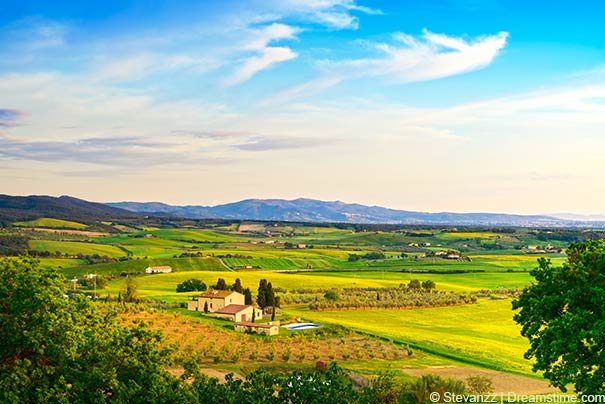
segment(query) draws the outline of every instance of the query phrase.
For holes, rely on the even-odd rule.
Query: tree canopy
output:
[[[202,280],[193,278],[195,279],[189,279],[182,282],[177,285],[176,292],[180,292],[201,291],[205,291],[207,288],[207,286]]]
[[[107,305],[94,304],[84,296],[67,297],[62,275],[55,270],[41,269],[36,261],[30,258],[0,259],[0,402],[168,402],[178,400],[181,381],[173,377],[164,370],[168,357],[168,351],[160,349],[161,335],[140,326],[133,328],[125,327],[118,321],[116,312]]]
[[[578,394],[597,394],[605,392],[605,242],[601,240],[572,245],[567,249],[568,260],[562,266],[554,267],[549,259],[540,258],[538,268],[530,272],[535,279],[535,283],[525,289],[518,299],[513,302],[513,309],[520,309],[513,319],[522,326],[521,334],[529,340],[531,348],[524,354],[527,359],[535,358],[534,371],[542,371],[544,375],[554,386],[566,392],[566,386],[572,384]]]
[[[215,288],[217,290],[228,290],[226,281],[222,278],[218,278]]]

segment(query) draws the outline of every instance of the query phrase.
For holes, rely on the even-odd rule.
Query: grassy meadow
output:
[[[287,309],[288,313],[316,322],[340,325],[344,327],[407,344],[422,351],[470,365],[527,375],[531,375],[531,364],[523,358],[523,354],[528,348],[528,342],[519,335],[520,328],[512,321],[511,299],[497,300],[480,299],[476,304],[448,307],[429,308],[410,310],[327,311],[311,312],[305,307],[294,307]]]
[[[112,258],[117,258],[128,255],[125,251],[115,246],[84,242],[68,241],[46,240],[42,240],[30,240],[30,248],[35,251],[46,251],[55,252],[57,251],[69,255],[76,255],[80,254],[87,255],[92,255],[97,254],[101,256],[106,256]]]
[[[323,341],[317,349],[312,333],[286,331],[278,338],[296,338],[301,362],[310,361],[315,356],[332,356],[360,374],[377,374],[390,363],[403,378],[402,369],[441,366],[469,366],[531,376],[531,364],[522,357],[528,344],[519,334],[519,328],[512,320],[511,299],[498,294],[500,289],[521,289],[533,281],[528,271],[536,267],[538,257],[545,256],[558,265],[565,260],[565,252],[555,250],[568,245],[555,234],[526,229],[484,230],[477,229],[399,228],[372,231],[353,227],[251,222],[183,226],[173,223],[157,227],[105,222],[107,233],[73,232],[85,228],[74,222],[40,219],[13,224],[12,233],[27,238],[31,254],[40,254],[41,265],[48,268],[57,268],[69,279],[95,273],[110,279],[105,289],[98,289],[99,295],[116,297],[125,287],[126,275],[135,278],[140,299],[174,307],[187,302],[196,292],[176,293],[176,286],[186,280],[196,278],[211,286],[221,277],[232,285],[237,278],[255,294],[260,280],[267,279],[279,291],[276,295],[295,294],[300,288],[322,295],[328,289],[340,291],[346,288],[398,288],[414,280],[435,282],[437,290],[466,294],[481,290],[490,290],[474,304],[404,310],[398,309],[311,311],[308,304],[294,304],[283,307],[278,319],[287,320],[297,318],[320,323],[330,330],[338,330],[351,345],[333,350]],[[179,326],[191,331],[190,344],[178,344],[180,352],[186,354],[214,334],[213,328],[227,335],[233,346],[229,348],[209,347],[204,354],[206,359],[227,353],[232,348],[242,352],[230,324],[179,309],[170,308],[176,317],[162,317],[169,337],[178,342],[180,337]],[[146,266],[170,265],[173,273],[144,275]],[[238,360],[246,364],[267,362],[262,357],[262,348],[256,348],[258,358],[238,356]],[[381,359],[377,342],[366,342],[367,338],[400,348],[384,348],[389,353]],[[376,350],[375,358],[354,353],[363,349],[363,344]],[[203,333],[185,319],[193,315],[204,324]],[[257,347],[255,337],[246,337],[243,345]],[[282,341],[276,349],[281,356],[288,344]],[[537,248],[544,249],[548,244],[551,251],[538,254],[533,253]],[[458,254],[459,259],[442,259],[443,254]],[[415,353],[409,357],[400,347],[410,347]],[[236,366],[225,357],[223,367]],[[356,342],[352,335],[360,336],[365,342]],[[294,360],[286,357],[279,359],[286,364]],[[37,231],[30,228],[46,228],[54,231]]]
[[[24,222],[17,222],[13,223],[14,226],[21,227],[35,227],[57,229],[66,229],[83,230],[89,227],[85,224],[72,221],[63,220],[51,218],[40,218],[35,220]]]

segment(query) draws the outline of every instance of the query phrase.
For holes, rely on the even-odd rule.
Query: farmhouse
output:
[[[245,299],[244,295],[234,291],[222,290],[208,290],[200,295],[192,297],[192,300],[188,302],[188,309],[195,311],[205,311],[205,305],[207,308],[208,312],[214,312],[229,305],[245,305]]]
[[[253,333],[270,336],[279,334],[279,325],[271,322],[267,323],[257,323],[245,322],[236,322],[234,325],[234,330],[238,332]]]
[[[162,273],[168,273],[172,272],[172,268],[169,266],[148,266],[145,271],[147,274]]]
[[[262,319],[262,310],[254,308],[252,305],[231,304],[227,306],[217,310],[213,314],[214,316],[225,319],[235,322],[243,322],[250,321],[254,318]]]

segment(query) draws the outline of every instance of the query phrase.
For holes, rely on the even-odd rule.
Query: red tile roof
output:
[[[229,296],[234,293],[239,293],[237,292],[226,290],[213,290],[211,289],[199,295],[199,297],[206,298],[225,298]]]
[[[229,305],[224,307],[220,309],[215,311],[214,313],[223,314],[236,314],[244,310],[253,307],[250,305],[243,305],[231,304]]]

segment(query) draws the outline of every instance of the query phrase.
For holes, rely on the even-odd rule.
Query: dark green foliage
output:
[[[69,402],[121,403],[174,402],[187,399],[186,385],[165,371],[168,351],[159,349],[161,335],[143,327],[129,328],[120,325],[115,314],[108,306],[95,304],[84,297],[66,298],[63,276],[56,271],[40,269],[36,261],[29,258],[0,260],[0,402],[48,403]]]
[[[186,280],[181,283],[177,285],[176,292],[181,292],[200,291],[204,291],[207,289],[207,285],[202,281],[199,279],[188,279],[190,280]]]
[[[324,297],[327,300],[335,301],[338,300],[339,296],[338,291],[334,290],[329,290],[325,292]]]
[[[302,371],[298,370],[288,374],[278,373],[272,373],[262,369],[257,370],[249,374],[245,380],[237,380],[228,375],[225,382],[221,385],[217,380],[203,376],[198,373],[192,386],[197,402],[211,404],[280,404],[284,403],[299,404],[347,404],[362,403],[362,394],[354,390],[352,382],[342,369],[332,363],[325,372],[313,371]]]
[[[540,371],[555,386],[565,391],[567,385],[573,385],[578,394],[602,394],[605,388],[605,241],[588,241],[583,244],[572,244],[567,251],[568,261],[559,267],[553,267],[549,259],[538,258],[539,267],[529,273],[535,278],[535,283],[524,290],[520,297],[513,302],[513,309],[520,310],[513,319],[522,326],[521,334],[529,340],[530,348],[525,354],[526,359],[535,358],[534,371]]]
[[[266,279],[261,279],[259,282],[259,286],[257,292],[257,297],[256,301],[258,305],[261,309],[263,309],[268,305],[266,297],[267,281]]]
[[[244,289],[239,278],[236,278],[235,282],[233,286],[233,291],[243,294]]]
[[[427,281],[423,281],[421,286],[422,286],[423,289],[428,290],[435,289],[436,287],[436,285],[434,281],[430,280],[425,280]]]
[[[226,281],[222,278],[218,278],[215,288],[217,290],[227,290],[227,286]]]
[[[253,302],[252,294],[250,289],[248,288],[246,288],[243,293],[244,294],[245,302],[244,304],[249,305],[251,305]]]
[[[412,290],[416,290],[421,289],[422,286],[420,281],[415,279],[416,280],[411,280],[408,285],[408,289]]]
[[[268,282],[266,292],[265,290],[266,295],[266,299],[268,307],[269,306],[275,306],[275,294],[271,282]]]
[[[354,254],[350,254],[348,258],[349,263],[350,262],[355,262],[364,259],[368,260],[372,260],[385,259],[386,257],[384,253],[379,251],[374,251],[376,252],[370,252],[363,255]]]
[[[0,237],[0,256],[14,256],[22,254],[29,249],[29,241],[28,237],[14,234],[2,234]]]
[[[257,298],[257,302],[258,306],[262,309],[269,306],[275,306],[275,293],[273,289],[272,284],[265,279],[260,279],[259,284]]]

